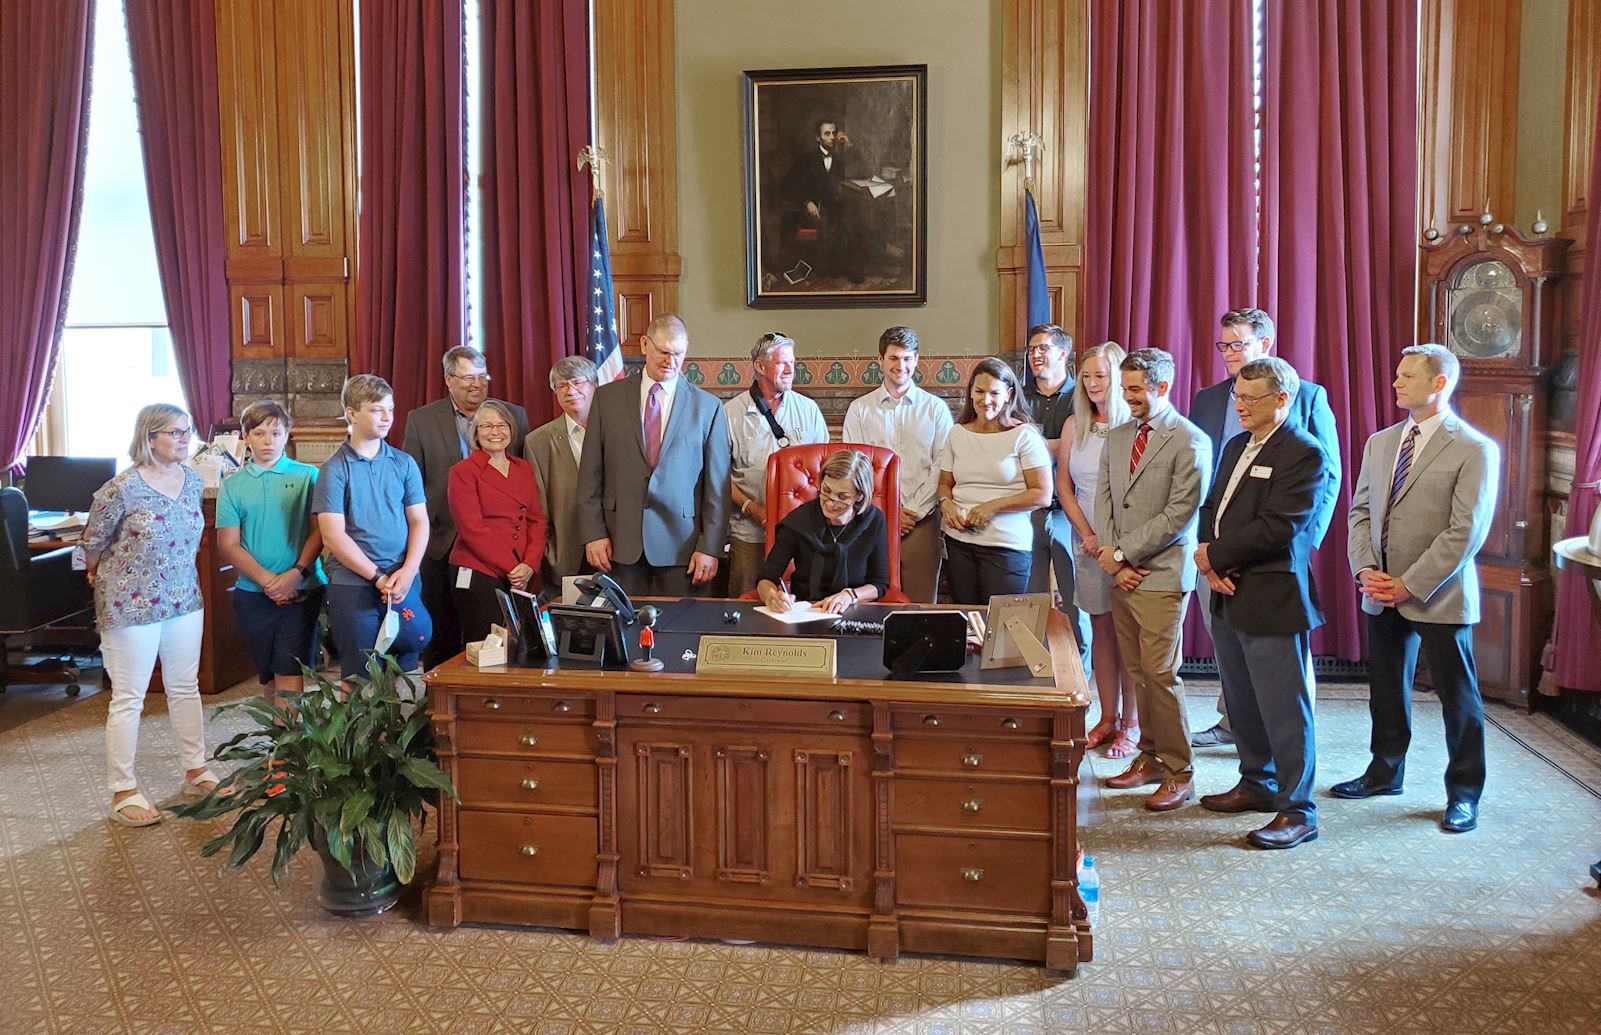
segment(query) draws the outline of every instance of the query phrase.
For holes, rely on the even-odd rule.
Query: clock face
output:
[[[1523,328],[1523,296],[1516,278],[1509,267],[1501,261],[1491,260],[1471,266],[1448,292],[1447,311],[1447,346],[1460,357],[1471,359],[1493,359],[1515,357],[1521,349]]]

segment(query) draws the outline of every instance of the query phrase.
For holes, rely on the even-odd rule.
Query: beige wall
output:
[[[681,311],[690,329],[694,355],[745,356],[757,336],[775,328],[797,338],[802,355],[873,355],[882,329],[901,322],[918,329],[926,354],[990,353],[1000,317],[997,272],[1000,129],[1000,5],[972,0],[681,0],[676,4],[678,157],[680,203]],[[745,306],[742,70],[771,68],[922,63],[928,64],[928,305],[919,307],[813,310],[755,310]]]
[[[1538,210],[1542,211],[1553,232],[1561,226],[1567,28],[1570,0],[1523,0],[1521,15],[1518,100],[1515,225],[1527,234]]]

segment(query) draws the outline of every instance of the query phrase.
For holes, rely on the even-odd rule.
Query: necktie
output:
[[[1137,433],[1132,450],[1129,468],[1130,476],[1134,473],[1146,447],[1149,438],[1150,426],[1149,422],[1142,422]]]
[[[659,459],[662,437],[661,384],[657,382],[652,385],[648,395],[644,419],[643,435],[645,443],[646,459],[649,466],[654,469]]]
[[[1388,533],[1391,514],[1398,497],[1408,475],[1414,454],[1415,443],[1421,429],[1415,424],[1403,441],[1399,451],[1385,515],[1381,528],[1381,552],[1387,551]]]

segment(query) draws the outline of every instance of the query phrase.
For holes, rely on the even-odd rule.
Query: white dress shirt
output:
[[[1394,476],[1400,459],[1400,447],[1415,426],[1419,432],[1414,445],[1411,463],[1414,468],[1434,432],[1439,428],[1450,411],[1442,406],[1439,412],[1419,422],[1409,417],[1403,429],[1396,456],[1392,461],[1390,476],[1383,490],[1387,502],[1390,492],[1390,488],[1394,483]]]
[[[581,462],[582,450],[586,428],[573,419],[570,415],[564,413],[563,416],[566,423],[567,435],[570,447],[576,462]],[[663,425],[665,430],[665,409]]]
[[[680,377],[676,376],[669,381],[655,382],[646,372],[642,377],[640,408],[642,427],[648,410],[649,393],[653,385],[660,384],[662,389],[659,401],[661,409],[661,432],[664,441],[669,423],[670,414]]]
[[[760,414],[748,390],[732,397],[724,405],[731,450],[731,480],[751,501],[751,508],[760,513],[765,503],[765,482],[768,457],[779,448],[790,445],[828,443],[829,433],[820,408],[809,398],[791,389],[783,394],[773,415],[787,436],[782,442],[776,441],[767,420]],[[765,542],[765,527],[734,507],[730,523],[730,537],[748,543]]]
[[[1265,444],[1282,425],[1281,421],[1260,437],[1251,436],[1234,467],[1214,517],[1213,537],[1220,534],[1221,518],[1244,477],[1253,465],[1255,459]]]
[[[940,470],[939,460],[953,424],[950,406],[942,399],[913,384],[900,399],[895,399],[884,385],[852,401],[843,420],[842,442],[889,448],[900,457],[900,504],[920,520],[934,511]],[[886,515],[895,528],[899,515]]]

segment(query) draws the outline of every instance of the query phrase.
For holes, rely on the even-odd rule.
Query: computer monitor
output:
[[[51,456],[28,457],[26,474],[22,488],[31,510],[42,511],[87,512],[91,507],[94,493],[117,473],[115,458],[98,458]]]

